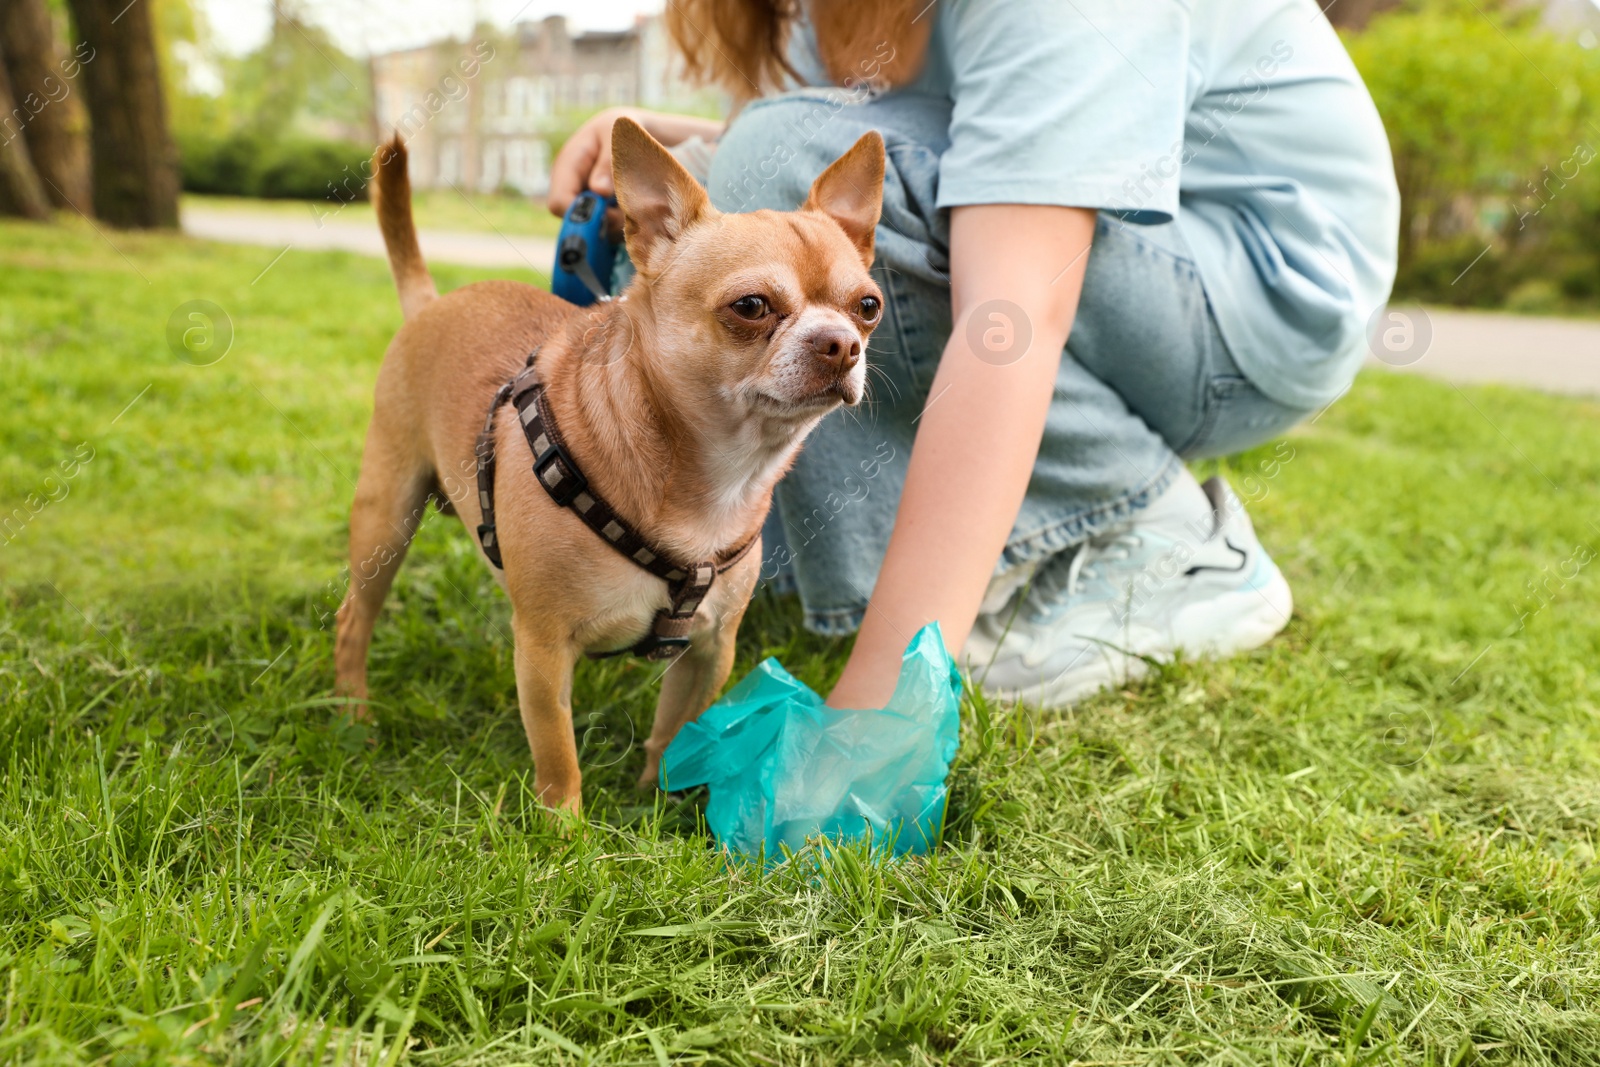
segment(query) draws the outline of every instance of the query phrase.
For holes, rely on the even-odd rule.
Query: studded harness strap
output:
[[[755,536],[719,560],[685,564],[652,547],[587,481],[572,458],[550,410],[544,384],[538,378],[534,365],[538,350],[534,348],[523,370],[496,391],[476,444],[478,494],[483,519],[476,532],[486,556],[495,567],[503,569],[495,523],[494,482],[496,463],[493,423],[500,406],[510,400],[515,408],[534,457],[533,475],[557,505],[570,509],[605,542],[625,558],[668,583],[670,606],[657,612],[650,631],[631,647],[588,655],[595,659],[630,653],[652,660],[673,659],[687,649],[694,614],[718,576],[741,560],[755,543]]]

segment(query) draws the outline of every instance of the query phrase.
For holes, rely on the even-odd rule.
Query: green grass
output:
[[[561,220],[550,213],[541,200],[504,195],[465,194],[452,189],[415,191],[413,202],[416,225],[424,229],[493,233],[554,238],[559,232]],[[280,200],[189,194],[182,196],[183,205],[287,217],[331,220],[343,224],[377,226],[371,202],[356,202],[343,205],[317,201]]]
[[[584,666],[576,693],[589,825],[562,837],[536,812],[514,690],[505,601],[452,521],[428,520],[375,637],[376,728],[349,725],[330,704],[330,614],[342,590],[343,527],[377,361],[400,315],[381,261],[294,251],[268,270],[269,252],[153,236],[0,225],[0,513],[47,501],[0,542],[0,1062],[23,1063],[957,1063],[1600,1063],[1600,719],[1600,615],[1589,557],[1600,543],[1600,408],[1533,394],[1371,374],[1317,423],[1226,465],[1298,595],[1297,619],[1268,649],[1224,662],[1176,665],[1148,683],[1056,714],[968,702],[944,846],[930,858],[880,866],[838,849],[799,869],[760,873],[725,862],[699,827],[700,800],[634,793],[659,668],[630,660]],[[845,646],[802,633],[794,604],[761,596],[740,636],[739,675],[768,652],[820,687],[839,669]],[[164,335],[174,307],[214,300],[235,324],[233,349],[207,368],[175,360]],[[440,268],[443,288],[484,273]]]

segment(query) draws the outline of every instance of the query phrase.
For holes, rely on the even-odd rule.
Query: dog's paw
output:
[[[571,840],[582,830],[585,824],[580,797],[573,797],[555,806],[545,805],[541,807],[540,814],[548,827],[564,840]]]
[[[339,698],[341,705],[339,713],[345,717],[356,723],[369,726],[374,724],[375,720],[370,707],[364,695],[360,697],[353,697],[340,694]]]
[[[645,761],[642,771],[636,783],[636,789],[642,792],[654,791],[658,786],[662,753],[666,746],[651,739],[643,745]]]

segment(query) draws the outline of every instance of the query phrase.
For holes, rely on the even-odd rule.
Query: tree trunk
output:
[[[0,214],[13,215],[42,220],[50,218],[50,206],[32,162],[22,130],[21,116],[26,114],[17,108],[3,64],[0,64]]]
[[[177,203],[179,180],[176,150],[168,130],[163,93],[150,18],[151,3],[122,0],[68,0],[82,44],[91,50],[84,56],[81,74],[90,121],[94,213],[113,226],[136,228],[176,227],[178,219]]]
[[[43,184],[46,195],[57,208],[73,208],[86,212],[91,209],[86,117],[75,84],[82,67],[77,57],[67,58],[59,48],[45,0],[0,0],[0,57],[9,75],[14,101],[28,117],[22,130],[35,168]]]

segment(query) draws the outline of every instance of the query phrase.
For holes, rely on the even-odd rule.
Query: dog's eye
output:
[[[747,295],[733,302],[729,307],[741,318],[754,321],[765,317],[770,312],[770,307],[766,298],[756,295]]]
[[[881,311],[881,301],[875,296],[864,296],[859,303],[859,313],[862,319],[872,323],[877,319]]]

